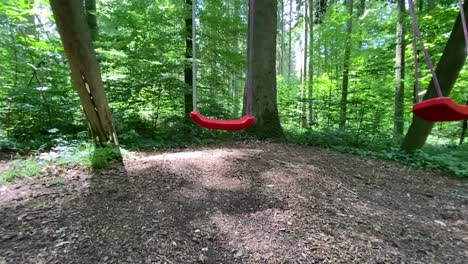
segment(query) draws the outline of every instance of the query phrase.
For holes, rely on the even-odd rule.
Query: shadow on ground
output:
[[[122,165],[91,175],[78,169],[54,172],[40,178],[2,187],[0,203],[0,262],[13,263],[353,263],[463,263],[468,256],[468,197],[464,196],[468,184],[435,174],[416,170],[391,162],[363,159],[322,149],[280,144],[266,144],[156,153],[141,153],[127,158]],[[63,175],[66,184],[59,186],[50,186],[50,175]]]

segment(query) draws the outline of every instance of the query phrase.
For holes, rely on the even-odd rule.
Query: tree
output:
[[[190,113],[193,108],[193,97],[191,88],[193,84],[193,73],[192,75],[193,66],[191,62],[192,58],[192,37],[193,39],[192,32],[192,9],[194,8],[192,0],[184,0],[188,10],[190,11],[185,19],[186,38],[185,39],[185,55],[186,61],[184,69],[184,80],[185,84],[184,95],[184,115],[187,122],[190,122]]]
[[[85,0],[86,19],[91,35],[92,41],[96,41],[98,37],[98,28],[96,10],[96,0]]]
[[[339,125],[340,129],[344,130],[346,125],[347,115],[348,94],[349,84],[350,56],[351,58],[351,36],[352,32],[353,4],[353,0],[347,0],[346,2],[349,16],[346,25],[346,34],[347,32],[343,67],[343,71],[342,88],[340,104],[340,116]]]
[[[462,126],[462,132],[461,132],[459,144],[462,145],[464,142],[466,136],[466,132],[468,129],[468,120],[464,120]],[[466,105],[468,105],[468,101],[466,101]]]
[[[285,47],[284,38],[285,30],[285,26],[284,5],[284,1],[286,0],[279,0],[280,8],[278,16],[279,24],[279,31],[280,39],[278,57],[279,55],[278,62],[278,74],[283,75],[284,73],[284,67]]]
[[[404,133],[404,98],[405,66],[405,36],[406,32],[405,25],[405,15],[406,11],[405,6],[405,0],[398,0],[398,14],[396,34],[397,35],[396,46],[396,72],[395,76],[396,82],[395,90],[394,117],[394,137],[402,137]]]
[[[462,24],[460,15],[458,15],[449,38],[447,42],[443,53],[437,65],[436,71],[442,91],[445,96],[449,96],[452,89],[466,61],[466,49]],[[435,123],[426,121],[416,116],[413,116],[412,122],[406,135],[402,147],[403,150],[410,153],[424,146],[425,143]],[[433,81],[431,81],[423,100],[437,97],[437,93]],[[464,5],[464,10],[465,16],[468,16],[467,7],[468,5]]]
[[[276,63],[276,44],[277,22],[277,0],[255,0],[254,39],[248,39],[253,42],[253,76],[254,84],[253,111],[256,118],[256,122],[248,132],[259,138],[265,138],[284,137],[279,118],[277,104],[277,92],[276,73],[275,69]]]
[[[65,52],[67,56],[75,85],[79,95],[82,106],[89,124],[92,135],[98,145],[103,146],[110,142],[116,147],[118,144],[117,136],[112,122],[112,118],[110,110],[102,81],[99,67],[93,46],[90,32],[86,23],[83,2],[80,0],[51,0],[50,2],[55,19]]]

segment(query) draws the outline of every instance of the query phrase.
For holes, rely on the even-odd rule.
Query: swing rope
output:
[[[410,15],[412,19],[413,37],[413,49],[415,69],[415,83],[414,87],[415,91],[415,103],[413,106],[413,113],[417,116],[427,121],[433,122],[454,121],[464,120],[468,119],[468,106],[460,105],[448,97],[444,97],[436,73],[435,68],[431,61],[429,53],[422,38],[415,12],[415,8],[413,0],[408,0]],[[418,39],[420,43],[424,54],[426,63],[431,73],[433,83],[437,93],[437,97],[422,101],[420,101],[420,67],[418,49]],[[464,0],[460,0],[458,5],[460,10],[460,18],[462,23],[465,42],[465,52],[468,53],[468,35],[467,24],[464,12]]]
[[[417,41],[419,40],[423,51],[427,66],[430,69],[434,84],[438,97],[444,97],[440,87],[439,81],[436,74],[435,69],[431,60],[430,55],[426,47],[423,39],[421,35],[415,12],[415,8],[413,0],[408,0],[410,16],[412,17],[412,24],[414,37],[413,40],[413,51],[415,59],[415,90],[416,102],[420,102],[420,98],[419,93],[420,89],[419,72],[419,67],[417,45]]]
[[[248,51],[248,59],[247,82],[246,111],[247,115],[253,115],[253,60],[254,26],[254,13],[255,1],[251,0],[249,2],[249,28]],[[193,0],[192,5],[192,72],[193,100],[193,111],[196,112],[198,111],[197,107],[198,99],[197,74],[197,56],[196,46],[197,42],[196,33],[197,11],[197,0]]]

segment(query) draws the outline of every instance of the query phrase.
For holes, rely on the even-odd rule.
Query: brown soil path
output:
[[[465,263],[468,258],[468,182],[462,182],[434,173],[416,170],[396,163],[362,158],[318,148],[279,144],[251,144],[243,145],[153,153],[140,153],[128,157],[122,165],[94,174],[78,169],[51,168],[45,176],[0,186],[0,263],[271,263]],[[64,177],[64,185],[51,185],[55,177]]]

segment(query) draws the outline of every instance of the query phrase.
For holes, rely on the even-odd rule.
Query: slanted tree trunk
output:
[[[404,133],[404,98],[405,66],[405,46],[406,48],[405,39],[406,30],[405,27],[405,16],[406,12],[405,5],[405,0],[398,0],[398,14],[396,34],[397,35],[396,46],[396,73],[395,77],[396,81],[395,93],[394,102],[394,138],[401,138]]]
[[[280,122],[277,105],[277,89],[275,65],[276,65],[276,44],[277,22],[277,0],[255,0],[254,39],[248,41],[253,41],[253,79],[254,83],[253,100],[253,112],[256,118],[256,123],[247,131],[259,138],[275,138],[284,137]]]
[[[192,95],[193,78],[192,69],[193,65],[191,61],[193,57],[192,52],[193,45],[192,42],[192,8],[194,8],[192,0],[184,0],[188,10],[186,14],[190,14],[185,20],[186,37],[185,40],[185,56],[186,60],[184,70],[184,80],[185,84],[184,101],[184,115],[187,123],[191,122],[190,121],[190,113],[193,108],[193,93]]]
[[[306,102],[307,80],[307,75],[308,47],[309,28],[308,13],[308,8],[307,1],[308,0],[304,1],[304,11],[303,15],[304,29],[304,51],[302,80],[301,95],[301,124],[302,128],[306,128],[308,127],[307,118],[307,106]]]
[[[50,0],[51,6],[64,48],[66,55],[68,59],[73,79],[93,137],[99,146],[103,146],[109,143],[118,146],[117,136],[112,122],[112,118],[104,88],[90,33],[85,18],[85,13],[82,0]]]
[[[467,55],[465,51],[466,50],[463,30],[460,15],[458,15],[451,33],[442,55],[437,65],[436,73],[439,79],[440,85],[444,96],[449,96],[452,89],[458,77],[460,72],[464,65]],[[426,121],[413,115],[413,119],[402,145],[402,149],[407,152],[411,153],[420,148],[423,147],[435,123]],[[424,100],[437,97],[437,93],[432,80],[424,97]],[[468,5],[464,5],[464,12],[468,18]]]
[[[96,0],[85,0],[86,18],[87,23],[90,31],[92,40],[96,41],[98,37],[98,28],[96,10],[97,12],[96,5]]]
[[[350,67],[351,47],[352,21],[353,11],[353,0],[347,0],[347,5],[349,16],[346,27],[346,34],[347,32],[343,68],[343,73],[342,88],[340,104],[340,110],[339,129],[344,130],[346,125],[347,115],[348,94],[349,84],[349,71]]]
[[[315,22],[314,15],[314,0],[308,0],[309,2],[309,24],[310,30],[309,35],[310,41],[309,48],[308,46],[310,56],[309,57],[309,68],[308,91],[308,101],[307,99],[308,105],[308,118],[307,122],[309,127],[314,123],[313,110],[313,92],[314,70],[313,60],[314,56],[314,20]]]

